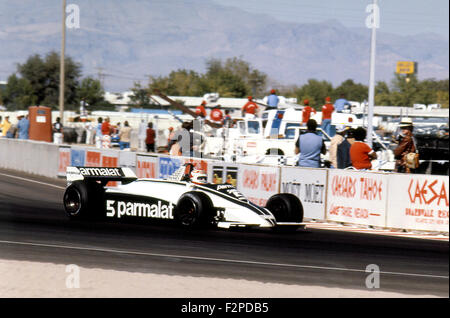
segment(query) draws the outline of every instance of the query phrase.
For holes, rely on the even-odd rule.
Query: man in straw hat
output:
[[[407,155],[412,153],[417,154],[418,153],[413,136],[413,123],[411,118],[403,118],[399,125],[400,130],[399,143],[394,151],[394,155],[396,160],[395,169],[396,172],[405,173],[410,173],[414,171],[418,164],[418,158],[417,156]],[[410,160],[416,160],[417,162],[415,163],[410,162]]]

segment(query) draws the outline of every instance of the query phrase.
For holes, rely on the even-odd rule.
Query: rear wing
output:
[[[125,184],[132,182],[138,179],[134,172],[129,168],[107,167],[77,167],[69,166],[66,170],[68,184],[69,184],[75,181],[100,181],[103,185],[110,181],[119,181]]]

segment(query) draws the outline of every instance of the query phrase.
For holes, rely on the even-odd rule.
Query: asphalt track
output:
[[[449,298],[449,244],[446,242],[315,229],[306,229],[290,234],[256,231],[231,231],[223,230],[189,231],[161,224],[129,224],[98,221],[94,222],[69,221],[63,210],[62,203],[65,181],[48,179],[0,169],[0,259],[48,262],[59,264],[77,264],[84,267],[111,269],[135,272],[210,277],[232,278],[300,285],[307,285],[367,290],[366,279],[370,273],[365,271],[369,264],[376,264],[380,271],[380,291],[395,292],[411,295],[430,295]]]

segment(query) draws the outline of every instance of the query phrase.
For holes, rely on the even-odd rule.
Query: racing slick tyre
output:
[[[266,207],[274,216],[277,222],[292,222],[301,223],[303,220],[303,207],[298,197],[292,194],[283,193],[274,195],[267,201]],[[280,227],[276,227],[273,229],[284,231],[296,231],[298,228],[298,226],[282,226]]]
[[[66,213],[72,219],[83,219],[92,218],[99,215],[99,213],[102,209],[102,201],[104,189],[100,184],[93,182],[88,183],[80,181],[76,181],[66,188],[64,195],[63,202]]]
[[[213,204],[210,198],[205,194],[201,192],[188,192],[183,194],[178,201],[176,207],[174,211],[174,216],[179,225],[186,228],[203,228],[207,227],[211,225],[213,220],[213,213],[214,209]]]

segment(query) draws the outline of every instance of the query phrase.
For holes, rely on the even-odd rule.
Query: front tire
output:
[[[281,194],[277,194],[271,197],[267,202],[266,207],[274,216],[277,222],[290,222],[301,223],[303,220],[303,207],[298,197],[292,194],[283,193]],[[282,226],[274,228],[278,230],[289,231],[295,231],[300,227],[296,226]]]
[[[201,192],[194,192],[188,192],[183,194],[180,198],[175,209],[174,216],[180,226],[187,228],[203,228],[207,227],[211,225],[213,220],[213,205],[211,199],[205,194]]]

